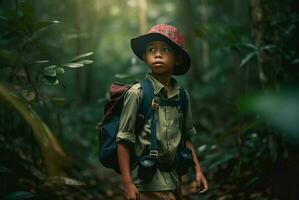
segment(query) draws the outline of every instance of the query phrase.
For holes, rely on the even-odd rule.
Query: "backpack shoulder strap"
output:
[[[140,105],[139,110],[139,114],[142,114],[145,118],[145,120],[148,119],[151,108],[151,102],[154,97],[154,91],[151,81],[147,79],[142,79],[144,80],[140,81],[141,86],[142,90],[142,96]]]
[[[181,87],[179,90],[180,91],[179,94],[179,102],[180,106],[182,109],[183,113],[186,113],[187,111],[188,103],[188,99],[187,94],[184,88]]]
[[[140,106],[140,114],[144,116],[143,121],[139,124],[141,124],[141,128],[143,127],[148,119],[151,118],[151,126],[150,124],[151,134],[150,147],[149,156],[153,158],[157,158],[158,156],[158,149],[156,124],[155,115],[156,115],[156,111],[152,106],[152,100],[153,102],[155,96],[154,93],[154,89],[152,84],[150,80],[146,79],[144,79],[144,80],[140,82],[142,89],[143,93],[142,94],[142,100]]]
[[[142,92],[141,101],[138,109],[137,116],[138,123],[136,131],[137,131],[137,135],[141,130],[141,129],[149,118],[150,117],[151,109],[151,104],[152,100],[154,97],[154,90],[151,82],[147,79],[144,79],[139,82],[141,86]]]
[[[184,132],[185,130],[186,117],[187,113],[188,105],[188,99],[187,94],[184,88],[182,86],[180,89],[179,96],[179,100],[180,108],[182,109],[183,117],[182,132],[184,133]],[[185,134],[184,134],[183,134],[183,137],[185,141],[187,138]]]

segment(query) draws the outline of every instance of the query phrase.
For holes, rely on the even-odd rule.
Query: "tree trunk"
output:
[[[193,9],[192,4],[190,0],[182,0],[180,1],[182,10],[181,9],[181,14],[183,21],[181,22],[184,31],[185,45],[188,49],[187,49],[190,56],[191,57],[192,65],[188,74],[191,75],[191,79],[188,79],[188,84],[190,89],[191,88],[192,89],[196,82],[201,82],[201,71],[199,67],[199,60],[197,59],[201,58],[201,55],[199,55],[199,51],[196,46],[196,44],[194,40],[195,36],[194,35],[194,27],[192,23],[194,19],[193,14]]]
[[[146,15],[147,8],[147,4],[146,0],[138,0],[138,9],[139,25],[139,30],[140,34],[145,34],[147,30],[147,13]]]
[[[250,12],[252,24],[252,35],[255,41],[255,45],[260,50],[257,56],[257,62],[259,74],[259,79],[263,87],[268,86],[276,86],[277,82],[276,80],[277,72],[278,68],[280,64],[279,60],[279,56],[270,53],[266,50],[261,50],[261,47],[264,47],[268,45],[274,45],[275,43],[274,34],[275,36],[275,30],[271,27],[272,15],[272,0],[249,0]]]
[[[208,39],[202,38],[202,44],[203,48],[202,55],[202,65],[205,72],[209,67],[210,63],[210,57],[209,44],[207,40]],[[207,0],[202,0],[202,7],[203,7],[201,15],[202,23],[203,24],[209,23],[208,22],[208,16],[207,9],[208,5],[207,4]]]

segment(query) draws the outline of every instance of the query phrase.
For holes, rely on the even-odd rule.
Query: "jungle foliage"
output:
[[[189,92],[191,100],[194,123],[199,134],[192,138],[204,172],[209,182],[209,191],[203,195],[193,193],[193,173],[184,176],[183,193],[189,199],[267,199],[272,200],[297,199],[299,188],[298,173],[299,161],[299,69],[298,38],[299,10],[295,0],[249,0],[245,1],[169,0],[162,1],[130,0],[88,0],[43,1],[25,0],[0,0],[0,158],[0,198],[8,199],[120,199],[119,177],[111,171],[104,169],[98,161],[98,138],[95,127],[102,118],[104,103],[109,85],[113,82],[130,82],[142,78],[147,71],[146,67],[131,52],[129,43],[131,38],[143,33],[150,27],[158,23],[169,23],[178,26],[185,36],[186,47],[192,57],[192,68],[185,77],[176,77]]]

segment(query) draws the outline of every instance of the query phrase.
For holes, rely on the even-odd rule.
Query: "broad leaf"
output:
[[[251,49],[256,50],[258,49],[257,46],[253,45],[255,44],[247,43],[243,43],[242,45]]]
[[[90,60],[82,60],[77,63],[80,63],[84,65],[92,64],[94,61]]]
[[[241,62],[239,66],[239,68],[241,68],[248,62],[250,62],[248,61],[252,58],[254,58],[252,57],[256,55],[256,51],[252,52],[246,55],[245,57]]]
[[[48,85],[53,85],[51,86],[59,84],[59,80],[55,77],[47,76],[43,76],[43,79],[42,79],[45,84]]]
[[[57,68],[56,69],[56,73],[59,74],[64,74],[64,68],[60,67],[59,67]]]
[[[18,192],[14,192],[5,196],[3,199],[6,200],[15,200],[30,199],[37,196],[37,194],[35,193],[24,191],[16,191]]]
[[[265,45],[267,46],[263,46],[258,49],[260,50],[269,50],[273,49],[277,47],[276,45]]]
[[[44,67],[43,74],[45,76],[56,77],[56,68],[55,70],[56,66],[57,65],[52,65],[50,66],[49,66],[45,68]]]
[[[49,60],[37,60],[39,61],[35,61],[29,64],[40,64],[49,63]]]
[[[12,172],[12,170],[5,167],[1,165],[0,166],[0,174],[3,173],[7,173]]]
[[[44,70],[52,70],[56,68],[56,65],[52,65],[45,67]]]
[[[265,120],[274,127],[278,128],[283,131],[286,137],[290,139],[295,142],[299,142],[299,135],[298,137],[299,129],[299,125],[298,121],[299,117],[299,93],[298,89],[294,89],[289,91],[277,93],[273,92],[267,92],[259,93],[249,96],[241,101],[240,106],[240,110],[245,113],[257,114]]]
[[[72,62],[77,61],[81,59],[89,56],[93,54],[93,52],[89,52],[87,53],[86,53],[79,55],[75,57],[70,60]]]
[[[84,65],[85,64],[77,63],[66,63],[62,64],[62,66],[69,67],[70,68],[74,68],[83,67]]]
[[[33,134],[41,149],[44,157],[48,172],[51,175],[55,175],[60,174],[63,170],[64,166],[66,165],[69,160],[65,153],[56,139],[54,135],[48,127],[32,109],[31,107],[27,105],[24,101],[7,89],[4,86],[0,85],[0,100],[11,106],[19,112],[19,113],[24,119],[32,129]]]
[[[2,64],[11,65],[15,64],[15,63],[17,60],[19,56],[18,55],[18,54],[2,49],[0,49],[0,63]]]
[[[53,24],[56,24],[61,22],[59,21],[40,21],[42,22],[38,22],[34,23],[33,28],[33,32],[35,32],[47,27]]]
[[[86,184],[80,181],[67,177],[56,176],[52,176],[47,178],[44,184],[47,185],[55,185],[59,186],[59,185],[76,186],[85,186]]]

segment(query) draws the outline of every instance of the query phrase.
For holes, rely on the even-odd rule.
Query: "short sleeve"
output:
[[[186,134],[187,138],[191,138],[193,136],[197,134],[196,130],[194,126],[192,117],[191,108],[190,99],[189,95],[186,90],[186,92],[188,101],[187,113],[186,111],[185,127],[184,134]]]
[[[123,140],[130,142],[135,143],[136,139],[135,132],[134,134],[136,118],[137,114],[138,106],[140,102],[141,96],[141,87],[139,83],[138,83],[134,85],[126,92],[126,93],[124,97],[123,108],[120,118],[119,123],[119,130],[116,139],[117,143]]]

